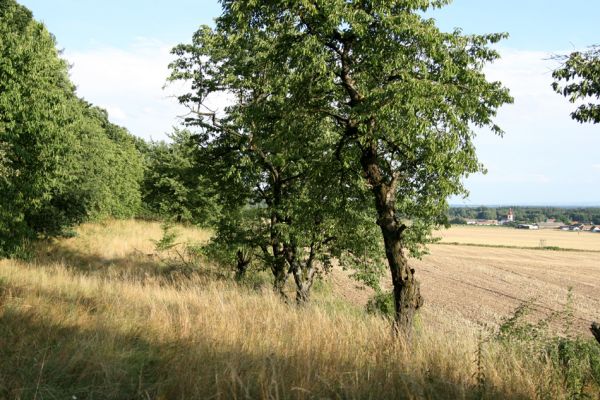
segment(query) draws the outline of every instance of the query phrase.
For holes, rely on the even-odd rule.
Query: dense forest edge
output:
[[[383,2],[381,15],[401,13],[408,30],[393,17],[370,18],[369,2],[349,2],[334,13],[304,6],[304,2],[256,7],[251,3],[222,0],[223,14],[214,27],[202,26],[187,44],[175,46],[168,81],[191,83],[189,93],[182,93],[177,100],[192,111],[165,141],[146,141],[110,121],[107,111],[79,97],[53,35],[15,0],[0,0],[0,365],[0,398],[402,398],[592,398],[600,386],[600,327],[590,321],[592,335],[573,332],[569,298],[564,309],[539,320],[531,319],[533,301],[522,304],[496,328],[459,327],[419,314],[426,303],[410,260],[425,256],[439,229],[471,219],[500,220],[512,209],[515,224],[546,222],[600,224],[600,207],[449,207],[448,198],[467,194],[462,178],[484,170],[475,153],[473,125],[504,133],[493,121],[498,108],[514,101],[501,82],[489,82],[481,70],[500,56],[493,48],[506,34],[472,35],[440,32],[432,21],[421,18],[421,10],[444,2],[411,1],[399,8]],[[352,307],[331,290],[327,278],[335,268],[353,279],[345,290],[369,290],[372,295],[365,308]],[[205,106],[211,97],[235,92],[237,98],[222,117]],[[598,117],[594,109],[573,114],[586,123]],[[408,35],[410,46],[386,39]],[[263,35],[266,25],[276,34]]]
[[[77,96],[75,87],[69,79],[69,67],[56,48],[56,41],[41,23],[34,20],[30,11],[11,0],[3,0],[0,4],[0,53],[2,57],[0,64],[0,205],[0,256],[26,256],[29,243],[38,239],[70,235],[74,226],[86,221],[110,218],[174,218],[181,222],[203,223],[210,221],[213,205],[191,164],[192,160],[185,148],[187,132],[174,131],[171,143],[145,141],[134,136],[124,128],[110,122],[107,112]]]

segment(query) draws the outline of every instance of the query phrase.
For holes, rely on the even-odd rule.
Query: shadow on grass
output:
[[[136,250],[120,257],[106,257],[99,254],[85,252],[64,245],[59,242],[40,244],[35,248],[35,262],[40,265],[64,264],[71,272],[96,275],[105,275],[137,281],[156,278],[164,278],[171,281],[192,276],[216,279],[230,278],[231,271],[216,268],[198,257],[186,257],[181,254],[168,254],[162,255],[155,253],[147,254]]]
[[[90,328],[60,324],[28,311],[21,311],[8,307],[0,316],[0,399],[201,399],[207,398],[224,399],[308,399],[312,398],[371,399],[426,398],[435,399],[485,398],[496,399],[525,398],[525,396],[512,397],[488,388],[485,393],[431,372],[425,379],[394,371],[370,370],[352,365],[334,364],[328,366],[323,354],[310,357],[284,358],[272,353],[215,343],[205,338],[151,343],[140,334],[118,332],[101,325]],[[318,365],[327,365],[327,370],[319,370]]]

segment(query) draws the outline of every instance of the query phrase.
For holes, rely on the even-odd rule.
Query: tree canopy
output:
[[[202,27],[194,36],[192,44],[178,46],[173,52],[179,57],[172,65],[172,80],[191,80],[194,91],[180,96],[180,101],[192,111],[186,123],[197,130],[197,162],[207,179],[211,181],[223,208],[217,231],[210,250],[230,259],[237,258],[239,271],[248,266],[251,257],[273,272],[275,289],[281,292],[290,272],[298,288],[297,297],[300,301],[307,299],[315,274],[328,268],[330,256],[336,255],[346,263],[363,270],[373,266],[355,261],[379,246],[372,230],[355,227],[365,227],[365,221],[374,218],[373,208],[358,200],[361,193],[350,190],[350,181],[343,187],[339,185],[341,166],[334,153],[335,136],[332,121],[296,108],[293,102],[288,101],[290,86],[285,77],[293,72],[292,68],[258,49],[267,49],[274,43],[270,37],[257,35],[248,41],[234,41],[228,32]],[[209,107],[211,96],[233,94],[234,99],[221,115]]]
[[[146,165],[142,188],[143,202],[146,214],[183,223],[189,223],[208,226],[218,218],[219,208],[210,185],[196,160],[193,136],[188,130],[175,130],[170,136],[170,143],[164,142],[148,143],[143,151],[146,161]]]

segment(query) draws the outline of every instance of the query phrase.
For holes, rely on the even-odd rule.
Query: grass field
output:
[[[531,247],[557,247],[561,248],[600,251],[600,233],[563,231],[554,229],[526,230],[505,227],[453,225],[450,229],[439,231],[437,236],[441,237],[443,243],[459,243],[489,245]],[[600,255],[596,258],[600,261]]]
[[[558,399],[574,397],[572,380],[550,356],[536,354],[516,343],[508,345],[490,339],[490,333],[477,324],[491,312],[496,319],[511,309],[504,295],[492,295],[521,280],[561,291],[548,296],[564,302],[563,276],[578,282],[597,273],[592,262],[579,258],[574,263],[587,265],[576,273],[560,271],[562,260],[553,258],[558,252],[482,248],[486,255],[478,254],[479,248],[437,245],[417,266],[428,303],[417,324],[417,332],[411,344],[392,337],[387,320],[364,313],[359,301],[366,294],[339,271],[316,291],[312,305],[300,308],[285,304],[268,290],[236,285],[203,265],[204,274],[182,275],[164,265],[177,261],[178,253],[156,254],[153,242],[161,236],[160,226],[156,223],[127,221],[84,225],[78,229],[78,236],[38,246],[31,262],[0,261],[0,399],[400,399]],[[207,231],[178,227],[182,241],[206,241]],[[591,399],[598,398],[600,383],[588,380],[581,386]],[[596,300],[593,287],[584,289],[582,284],[575,295]],[[537,270],[552,264],[543,283],[538,282],[545,274]],[[474,303],[464,302],[465,292],[481,301]],[[581,315],[593,312],[594,304],[577,312]],[[583,373],[569,368],[578,382]],[[504,308],[494,308],[496,303],[506,302]]]

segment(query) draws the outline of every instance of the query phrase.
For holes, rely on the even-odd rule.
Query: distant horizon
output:
[[[492,208],[517,207],[532,207],[555,208],[600,208],[600,202],[596,203],[576,203],[572,204],[552,203],[545,204],[525,203],[520,203],[490,204],[463,204],[449,203],[449,206],[455,208],[477,208],[481,207]]]

